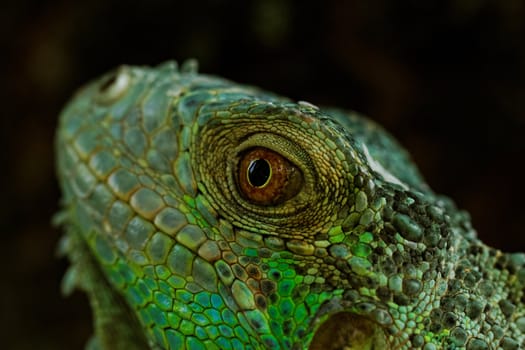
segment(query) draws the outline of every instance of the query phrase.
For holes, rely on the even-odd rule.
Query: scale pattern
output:
[[[67,231],[60,247],[73,263],[63,282],[65,293],[77,285],[89,294],[95,317],[95,336],[89,344],[92,349],[295,349],[338,348],[443,349],[517,349],[525,345],[525,310],[524,306],[525,254],[506,254],[486,246],[477,239],[467,213],[457,209],[451,199],[432,193],[403,149],[380,127],[355,113],[317,107],[305,102],[295,102],[255,88],[197,73],[195,62],[188,61],[179,68],[173,61],[154,68],[123,66],[82,88],[62,112],[56,140],[58,174],[63,193],[62,210],[56,219]],[[283,156],[299,168],[305,180],[297,196],[272,206],[253,203],[240,193],[236,173],[240,154],[253,147],[265,147]]]

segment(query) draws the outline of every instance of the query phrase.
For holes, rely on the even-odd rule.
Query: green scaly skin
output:
[[[179,69],[170,61],[156,68],[124,66],[80,90],[62,113],[56,139],[59,177],[63,193],[63,210],[57,219],[67,230],[61,247],[73,264],[63,283],[66,292],[77,285],[88,293],[95,316],[95,336],[88,345],[92,349],[452,349],[517,349],[525,344],[525,313],[523,291],[525,280],[525,254],[505,254],[480,243],[466,213],[457,209],[451,200],[431,192],[406,153],[383,129],[355,113],[320,109],[306,102],[297,103],[261,90],[195,72],[195,64],[189,61]],[[263,147],[281,155],[300,170],[304,180],[296,195],[279,204],[261,205],[250,201],[239,189],[237,172],[241,155],[252,147]]]

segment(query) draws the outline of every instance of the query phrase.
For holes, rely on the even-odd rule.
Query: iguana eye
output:
[[[254,203],[261,205],[274,205],[279,204],[295,196],[299,191],[303,182],[303,176],[299,168],[284,157],[277,153],[269,149],[261,147],[256,147],[248,150],[241,155],[238,170],[238,183],[240,190],[245,198]]]

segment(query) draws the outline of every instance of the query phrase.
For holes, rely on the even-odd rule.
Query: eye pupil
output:
[[[264,159],[256,159],[251,161],[248,167],[247,171],[248,175],[248,179],[251,185],[255,187],[262,187],[267,184],[269,179],[271,175],[271,169],[270,165],[268,161]]]

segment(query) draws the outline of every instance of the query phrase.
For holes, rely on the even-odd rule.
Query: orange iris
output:
[[[269,149],[261,147],[256,147],[248,150],[242,154],[238,169],[238,181],[240,189],[245,198],[256,204],[263,205],[272,205],[279,204],[296,195],[302,184],[302,173],[297,167],[281,155]]]

